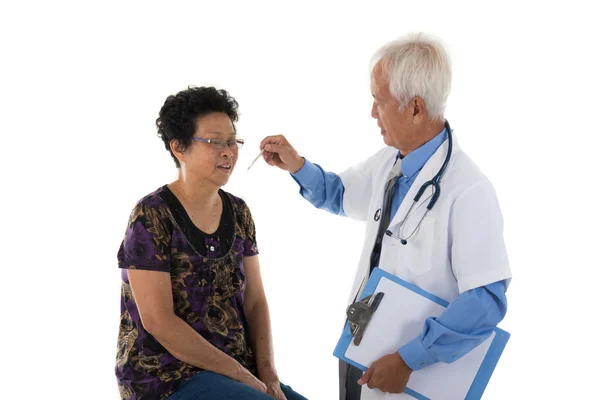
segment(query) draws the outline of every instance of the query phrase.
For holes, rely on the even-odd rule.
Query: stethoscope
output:
[[[399,240],[402,245],[406,245],[408,241],[415,233],[418,229],[427,213],[434,207],[440,195],[441,191],[439,182],[447,167],[452,153],[452,133],[451,128],[447,120],[445,122],[445,128],[448,134],[448,150],[444,162],[438,172],[433,178],[422,185],[413,200],[413,202],[404,218],[400,224],[401,228],[400,236],[394,235],[390,230],[386,230],[385,234],[395,239]],[[405,237],[401,237],[404,231],[404,225],[414,206],[421,198],[425,191],[429,186],[433,186],[433,193],[424,213],[416,226],[409,236]],[[381,216],[381,209],[378,209],[375,213],[374,218],[375,222],[379,220]]]

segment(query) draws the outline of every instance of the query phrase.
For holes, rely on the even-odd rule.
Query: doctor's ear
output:
[[[415,97],[410,101],[409,106],[410,109],[412,113],[413,121],[415,123],[420,123],[423,119],[425,116],[425,104],[423,100],[419,97]]]

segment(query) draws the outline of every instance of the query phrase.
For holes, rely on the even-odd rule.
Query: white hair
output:
[[[375,52],[371,61],[371,71],[378,62],[382,61],[383,70],[389,80],[389,90],[391,94],[399,103],[402,110],[413,97],[419,97],[424,101],[428,114],[432,120],[443,120],[445,108],[451,85],[451,63],[443,42],[433,36],[422,33],[411,33],[388,43],[384,45]]]

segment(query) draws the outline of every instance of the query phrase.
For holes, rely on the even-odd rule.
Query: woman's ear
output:
[[[180,164],[182,163],[183,159],[184,149],[183,151],[182,147],[177,139],[172,139],[170,142],[170,147],[171,151],[175,156],[178,160]]]

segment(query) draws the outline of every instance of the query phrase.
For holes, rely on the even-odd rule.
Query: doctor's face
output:
[[[418,137],[414,123],[414,109],[409,104],[402,107],[389,91],[389,81],[380,61],[375,66],[371,74],[371,89],[374,101],[371,112],[372,117],[376,119],[386,145],[397,148],[404,155],[413,150],[414,143],[418,141]]]

